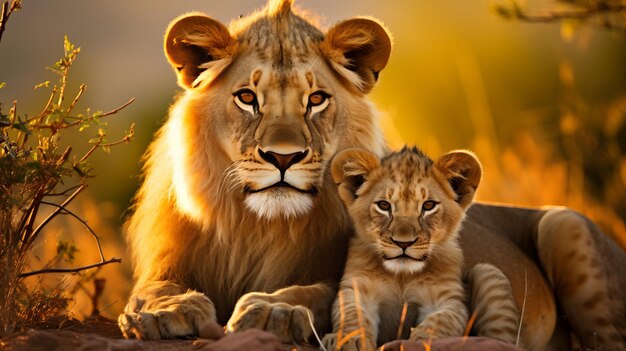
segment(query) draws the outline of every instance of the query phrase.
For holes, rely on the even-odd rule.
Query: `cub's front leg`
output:
[[[327,336],[324,342],[328,350],[333,350],[340,349],[346,351],[369,350],[375,350],[377,341],[379,320],[378,315],[378,306],[375,302],[369,291],[364,289],[355,289],[351,286],[346,286],[343,282],[333,308],[333,334]],[[363,326],[364,333],[355,333]],[[367,286],[362,283],[357,286]],[[348,339],[345,339],[352,334]]]
[[[166,339],[187,336],[198,336],[200,327],[211,321],[216,321],[216,314],[214,304],[207,296],[199,292],[186,289],[175,283],[167,281],[155,281],[136,287],[124,311],[118,318],[118,324],[125,338],[133,338],[151,340]]]
[[[410,340],[431,340],[451,336],[462,336],[466,327],[468,320],[468,311],[464,299],[464,292],[460,281],[450,281],[430,288],[423,301],[418,301],[420,308],[420,318],[422,321],[411,331]]]
[[[320,283],[309,286],[293,286],[278,290],[273,293],[261,293],[255,292],[246,294],[240,298],[227,325],[227,331],[232,332],[255,328],[266,330],[271,332],[278,336],[283,343],[297,343],[307,340],[312,333],[311,324],[315,326],[317,332],[321,333],[331,328],[328,318],[335,290],[325,283]]]

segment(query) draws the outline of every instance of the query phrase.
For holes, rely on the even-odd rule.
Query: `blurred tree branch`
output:
[[[518,2],[514,0],[508,5],[500,4],[494,5],[494,11],[502,18],[509,20],[516,20],[524,22],[539,23],[550,23],[566,21],[589,21],[602,27],[609,30],[622,31],[626,31],[626,4],[618,0],[591,1],[587,0],[560,0],[559,2],[567,5],[568,9],[559,10],[553,9],[542,12],[531,12],[523,8]]]
[[[558,71],[561,83],[558,118],[554,124],[541,126],[539,132],[554,135],[553,144],[524,141],[524,147],[543,153],[546,149],[556,147],[550,162],[551,169],[562,169],[564,202],[586,213],[620,244],[626,248],[626,206],[623,200],[626,194],[626,97],[621,89],[611,93],[616,97],[606,96],[609,100],[600,102],[598,97],[590,99],[581,91],[590,82],[574,84],[575,71],[568,56],[564,55]],[[595,25],[613,32],[617,40],[608,45],[622,42],[626,33],[626,0],[537,0],[532,3],[550,3],[546,10],[536,10],[520,5],[523,0],[509,0],[507,4],[497,4],[493,9],[501,18],[529,23],[559,23],[561,27],[561,37],[566,41],[571,40],[578,29]],[[599,72],[604,69],[613,74],[622,74],[620,65],[607,68],[578,68],[582,75]],[[528,174],[546,171],[540,165],[535,171],[527,170]],[[588,43],[589,36],[580,35],[582,45],[584,37]],[[614,88],[622,86],[620,81]]]

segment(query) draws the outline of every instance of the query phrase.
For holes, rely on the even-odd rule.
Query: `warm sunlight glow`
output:
[[[169,146],[169,151],[173,166],[173,185],[171,190],[170,196],[175,196],[177,205],[181,210],[192,218],[199,221],[202,219],[202,207],[192,195],[188,178],[186,174],[187,165],[183,156],[190,153],[188,147],[192,146],[185,143],[180,143],[179,140],[185,140],[184,114],[183,111],[174,109],[171,114],[172,122],[171,127],[167,132],[170,139]]]

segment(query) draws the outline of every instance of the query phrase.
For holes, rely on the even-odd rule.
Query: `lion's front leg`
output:
[[[227,330],[231,332],[255,328],[266,330],[275,334],[285,343],[306,341],[312,333],[312,323],[318,332],[328,329],[329,322],[330,308],[335,291],[327,284],[320,283],[315,285],[305,286],[294,286],[282,289],[270,294],[264,293],[248,293],[240,298],[227,325]]]
[[[118,324],[125,338],[133,338],[149,340],[154,340],[188,336],[198,336],[199,328],[209,322],[217,319],[214,305],[207,296],[199,292],[185,289],[179,285],[166,281],[157,281],[146,284],[135,290],[124,310],[118,319]]]

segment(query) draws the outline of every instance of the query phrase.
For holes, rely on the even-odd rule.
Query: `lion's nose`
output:
[[[392,240],[394,244],[395,244],[404,250],[416,242],[415,240],[413,241],[400,241]]]
[[[258,151],[261,158],[268,162],[272,164],[277,168],[283,173],[290,167],[295,164],[301,161],[305,158],[308,153],[308,150],[287,154],[282,154],[270,151],[265,152],[260,149]]]

